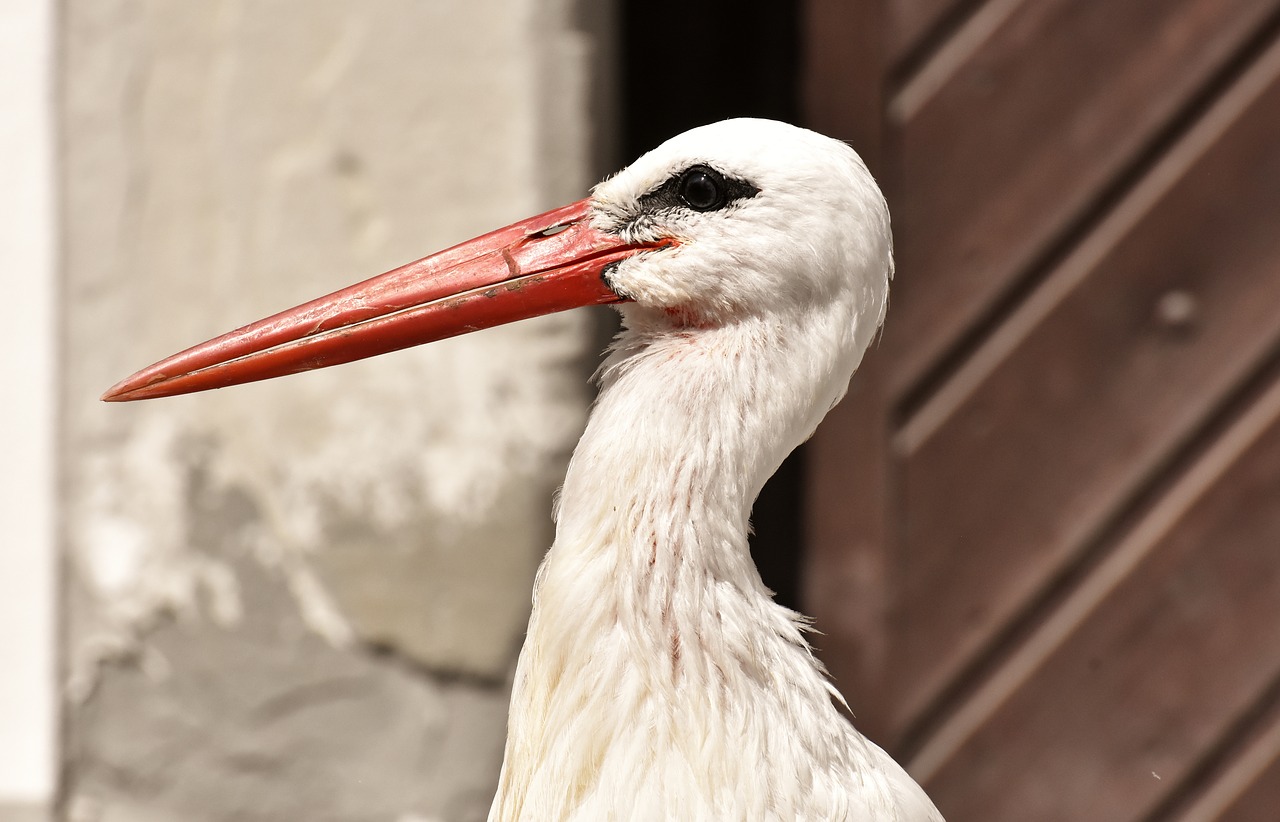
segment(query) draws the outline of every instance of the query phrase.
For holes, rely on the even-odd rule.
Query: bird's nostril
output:
[[[566,222],[560,223],[530,234],[529,237],[541,238],[553,236],[567,230],[572,223]]]

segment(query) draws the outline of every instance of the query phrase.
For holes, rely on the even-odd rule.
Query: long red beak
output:
[[[224,387],[344,363],[527,318],[585,305],[624,302],[604,281],[605,267],[640,252],[666,244],[629,244],[589,226],[587,199],[516,223],[228,333],[146,367],[109,389],[101,399],[113,402],[155,398]]]

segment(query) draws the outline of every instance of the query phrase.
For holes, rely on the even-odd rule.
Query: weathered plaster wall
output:
[[[64,811],[69,819],[130,822],[224,820],[482,820],[500,763],[509,672],[523,631],[533,571],[550,538],[549,498],[585,416],[593,319],[581,314],[547,318],[327,371],[202,395],[130,405],[101,405],[96,395],[128,372],[196,341],[579,195],[593,178],[592,66],[600,57],[601,3],[584,23],[574,0],[167,2],[160,0],[67,0],[61,6],[64,255],[63,423],[68,691]]]

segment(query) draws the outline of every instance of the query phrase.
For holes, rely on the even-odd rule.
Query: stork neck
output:
[[[582,657],[595,632],[621,631],[639,661],[665,659],[664,668],[641,668],[639,675],[658,678],[657,688],[702,672],[713,680],[718,667],[738,660],[694,659],[692,649],[671,651],[692,638],[718,635],[728,615],[740,618],[733,630],[747,632],[756,643],[802,644],[791,612],[774,603],[751,558],[747,542],[749,511],[761,487],[785,457],[811,430],[844,386],[829,387],[833,366],[821,356],[793,356],[797,347],[812,351],[811,341],[794,335],[781,340],[768,320],[745,320],[728,326],[682,330],[629,315],[629,327],[602,369],[602,391],[571,462],[562,491],[556,538],[540,572],[529,638],[545,647],[575,636],[584,643],[565,652]],[[758,647],[742,656],[758,656]]]
[[[639,797],[701,796],[730,807],[739,788],[757,778],[768,762],[776,778],[804,782],[846,767],[851,730],[834,711],[828,684],[803,637],[799,616],[772,601],[747,550],[748,514],[757,492],[786,454],[807,435],[841,390],[834,357],[798,357],[762,323],[684,332],[632,326],[604,367],[601,395],[569,468],[561,498],[556,540],[538,574],[533,613],[514,684],[504,771],[490,820],[632,818],[618,811]],[[664,780],[692,778],[700,772],[716,775],[708,784],[667,785]],[[677,818],[688,811],[672,806],[638,818]],[[706,812],[686,818],[746,818]],[[707,739],[726,743],[708,753]]]
[[[788,347],[768,333],[767,323],[746,321],[732,326],[683,331],[642,325],[627,331],[602,369],[602,392],[567,472],[555,550],[637,551],[645,561],[660,562],[664,550],[682,561],[707,563],[711,572],[734,572],[734,581],[754,588],[759,579],[745,550],[750,508],[763,485],[785,457],[812,429],[807,409],[794,407],[804,394],[787,389]]]

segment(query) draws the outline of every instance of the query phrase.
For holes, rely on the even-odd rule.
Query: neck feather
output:
[[[786,762],[794,770],[777,783],[811,787],[841,765],[854,733],[830,702],[833,693],[803,636],[800,616],[774,603],[750,558],[747,543],[749,509],[766,479],[837,398],[811,370],[833,372],[838,366],[801,360],[761,322],[685,331],[633,323],[602,370],[602,393],[569,468],[561,498],[556,540],[538,574],[533,613],[515,681],[503,778],[491,819],[574,818],[572,810],[601,812],[604,802],[662,802],[662,797],[695,795],[715,805],[709,818],[737,817],[723,802],[768,802],[745,788],[770,761]]]

